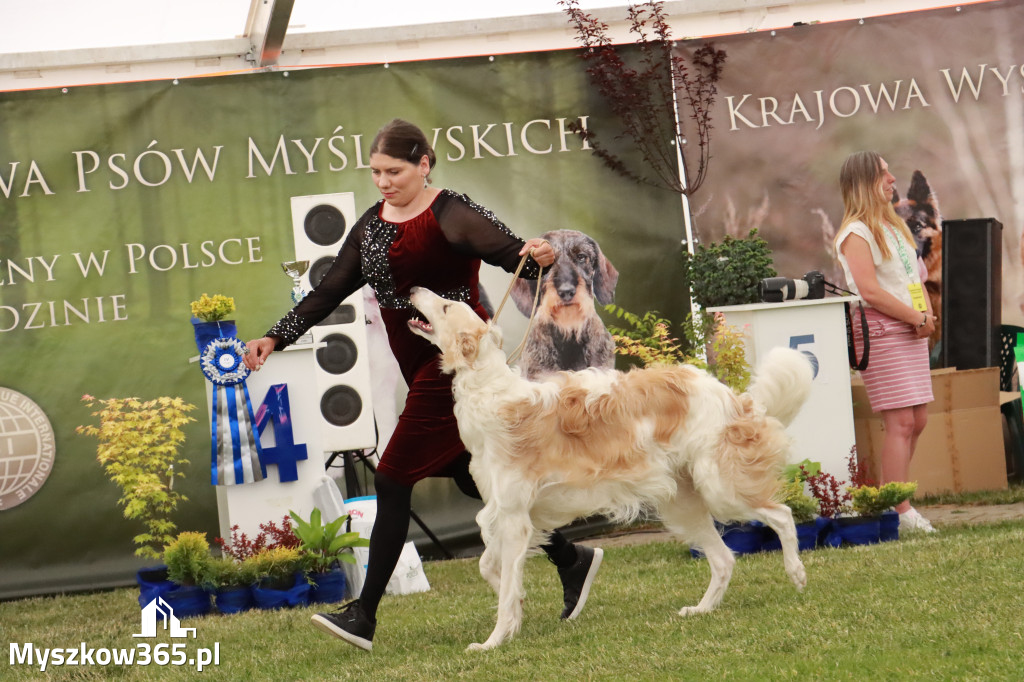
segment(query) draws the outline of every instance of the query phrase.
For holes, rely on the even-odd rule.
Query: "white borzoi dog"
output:
[[[540,382],[529,382],[507,366],[498,330],[479,318],[467,304],[450,301],[418,286],[412,290],[411,301],[428,321],[410,320],[410,329],[442,349],[442,370],[454,373],[455,413],[463,442],[472,455],[470,470],[486,504],[477,517],[485,547],[480,563],[481,574],[498,594],[497,624],[485,643],[469,645],[472,650],[492,649],[513,636],[521,626],[524,561],[530,548],[543,542],[550,531],[585,516],[602,513],[618,520],[634,519],[643,509],[655,510],[667,528],[681,540],[702,549],[710,566],[711,581],[699,604],[681,609],[681,615],[709,612],[721,602],[736,560],[716,530],[712,517],[721,521],[757,519],[774,529],[781,540],[785,570],[799,590],[806,585],[806,572],[799,558],[795,526],[789,508],[773,500],[791,442],[783,429],[796,415],[811,389],[812,372],[809,362],[797,351],[781,348],[770,351],[748,392],[739,396],[708,374],[692,366],[661,366],[626,372],[592,369],[554,374]]]

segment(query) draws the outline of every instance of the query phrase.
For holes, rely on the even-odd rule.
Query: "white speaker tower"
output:
[[[376,446],[363,301],[362,292],[358,290],[340,304],[326,319],[312,329],[313,342],[317,346],[313,371],[322,419],[323,432],[322,445],[326,452],[367,449]],[[309,261],[309,266],[302,278],[303,289],[310,292],[327,272],[356,220],[354,196],[351,192],[291,197],[295,259]]]

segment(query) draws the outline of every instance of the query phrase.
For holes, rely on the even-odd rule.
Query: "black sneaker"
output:
[[[564,609],[561,615],[561,619],[570,620],[575,619],[581,612],[587,600],[591,585],[603,559],[603,550],[599,548],[591,548],[576,544],[578,558],[571,567],[557,568],[563,587]]]
[[[361,608],[358,598],[350,602],[338,610],[331,613],[319,613],[313,616],[311,620],[316,627],[328,633],[367,651],[372,650],[372,641],[377,623],[371,621]]]

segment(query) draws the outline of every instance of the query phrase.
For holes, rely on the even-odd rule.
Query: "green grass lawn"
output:
[[[540,555],[527,560],[525,616],[522,632],[510,643],[491,653],[465,653],[467,643],[484,640],[493,626],[496,600],[477,572],[475,559],[426,563],[431,592],[384,598],[372,654],[329,638],[309,624],[312,608],[188,619],[183,625],[197,628],[197,639],[187,639],[187,654],[219,645],[220,665],[208,667],[200,677],[217,680],[666,680],[907,680],[1016,680],[1024,678],[1024,521],[989,525],[946,527],[935,535],[913,535],[883,545],[804,552],[810,584],[799,594],[785,576],[778,553],[740,557],[722,606],[711,614],[683,619],[676,610],[699,600],[708,580],[707,562],[691,559],[685,547],[666,541],[609,549],[586,609],[576,622],[559,622],[560,589],[554,568]],[[179,643],[162,633],[155,639],[132,639],[141,630],[137,590],[125,589],[91,594],[36,598],[0,603],[0,634],[5,641],[47,647],[129,648],[144,643]],[[134,680],[191,679],[198,674],[188,667],[64,666],[40,672],[38,666],[10,665],[10,652],[0,671],[2,680]]]

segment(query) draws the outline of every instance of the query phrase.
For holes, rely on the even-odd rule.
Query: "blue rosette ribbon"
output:
[[[211,412],[211,484],[216,485],[237,485],[259,481],[267,477],[265,465],[262,460],[262,449],[259,438],[254,434],[254,414],[245,380],[250,373],[243,361],[245,346],[234,335],[236,326],[230,322],[214,322],[206,323],[194,321],[197,345],[200,351],[200,369],[212,385]]]

